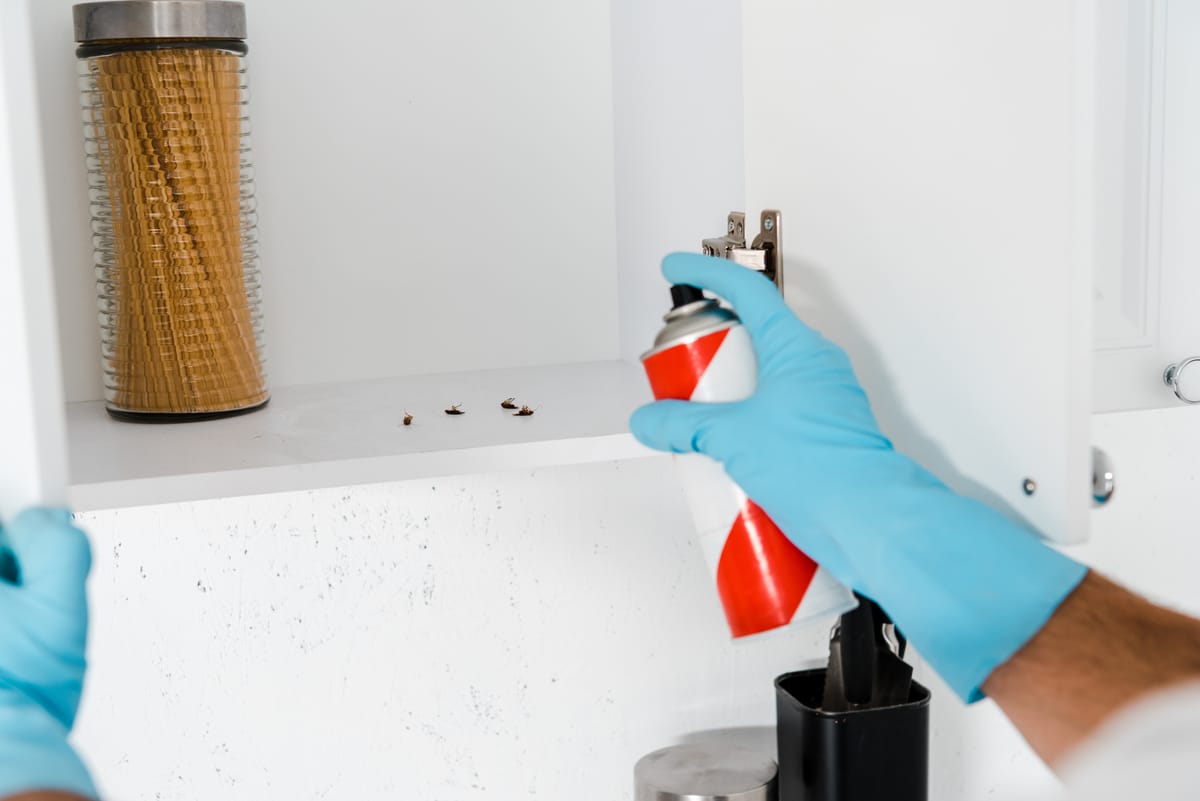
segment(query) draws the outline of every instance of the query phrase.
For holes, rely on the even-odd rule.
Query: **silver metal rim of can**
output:
[[[677,346],[689,344],[703,337],[724,329],[732,328],[742,324],[736,319],[719,321],[714,325],[690,331],[682,336],[668,340],[645,352],[639,357],[642,362],[646,359]]]
[[[117,0],[113,1],[80,3],[73,7],[75,40],[81,43],[118,40],[183,38],[244,40],[246,36],[245,4],[231,0]]]

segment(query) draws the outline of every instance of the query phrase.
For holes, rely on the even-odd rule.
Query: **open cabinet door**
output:
[[[745,0],[743,26],[747,208],[751,220],[765,207],[783,210],[782,240],[788,297],[801,316],[848,350],[883,427],[896,444],[958,489],[1024,520],[1051,539],[1071,543],[1085,539],[1090,499],[1090,367],[1092,22],[1071,0],[1029,0],[983,4],[936,0],[899,4],[885,0]]]
[[[28,504],[63,504],[66,500],[66,470],[63,411],[51,272],[48,254],[46,214],[30,34],[26,1],[0,2],[0,519],[4,519]]]

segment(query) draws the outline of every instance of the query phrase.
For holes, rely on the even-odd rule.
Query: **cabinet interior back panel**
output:
[[[1090,131],[1086,124],[1087,47],[1067,1],[964,5],[946,0],[838,3],[749,0],[744,4],[747,194],[749,209],[781,208],[788,297],[803,317],[848,349],[885,431],[899,446],[953,485],[1029,522],[1054,539],[1071,540],[1085,535],[1088,501],[1089,266],[1078,211],[1085,175],[1076,170],[1076,154],[1085,152]],[[1038,483],[1032,497],[1022,492],[1025,477]]]
[[[308,0],[247,0],[251,103],[270,376],[276,386],[457,370],[615,358],[617,351],[611,31],[608,0],[419,3],[346,0],[332,5]],[[68,0],[32,1],[55,267],[68,401],[100,398],[99,351],[71,16]]]

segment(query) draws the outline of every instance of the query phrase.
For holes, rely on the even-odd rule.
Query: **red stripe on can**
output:
[[[788,624],[795,614],[817,571],[817,564],[795,546],[756,504],[747,500],[734,523],[724,545],[717,569],[717,587],[732,634],[737,637],[758,633]]]
[[[698,384],[729,332],[730,328],[724,328],[691,341],[677,345],[646,357],[643,362],[655,398],[659,400],[668,399],[689,400]]]

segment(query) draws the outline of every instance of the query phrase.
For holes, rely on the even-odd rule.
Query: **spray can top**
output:
[[[683,284],[671,286],[672,307],[663,317],[665,324],[656,336],[653,347],[640,358],[644,359],[661,350],[719,329],[740,324],[738,317],[732,310],[721,306],[715,299],[706,298],[700,288]]]

